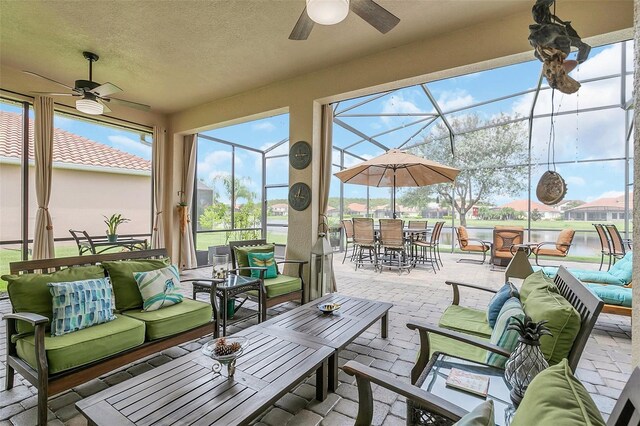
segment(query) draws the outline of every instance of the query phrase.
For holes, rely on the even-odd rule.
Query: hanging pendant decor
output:
[[[573,79],[568,74],[576,65],[585,61],[588,57],[591,47],[582,41],[580,37],[571,25],[571,21],[564,21],[555,15],[555,0],[537,0],[532,9],[533,18],[536,23],[529,26],[530,32],[529,41],[535,50],[535,55],[543,64],[543,73],[551,87],[567,94],[575,93],[580,88],[580,83]],[[572,46],[578,49],[578,54],[576,60],[565,60],[571,51]],[[554,7],[553,14],[550,7]]]
[[[536,194],[539,201],[547,205],[555,205],[564,199],[567,192],[567,187],[565,182],[561,175],[555,171],[547,170],[542,176],[538,183],[536,190]]]

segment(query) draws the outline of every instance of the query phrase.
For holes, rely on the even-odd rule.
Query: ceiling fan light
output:
[[[306,0],[307,9],[306,7],[308,16],[315,22],[322,25],[334,25],[344,20],[348,14],[349,10],[349,0]]]
[[[91,115],[101,115],[104,111],[103,105],[94,100],[90,99],[80,99],[76,101],[76,109],[81,112]]]

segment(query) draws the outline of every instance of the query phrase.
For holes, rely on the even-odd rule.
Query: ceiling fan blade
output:
[[[392,29],[399,23],[400,19],[384,8],[376,3],[372,0],[350,0],[350,9],[360,17],[379,31],[384,34],[388,32]]]
[[[121,105],[132,108],[137,109],[144,111],[150,111],[151,107],[147,105],[142,104],[130,101],[123,100],[115,98],[105,98],[100,100],[107,102]]]
[[[314,23],[308,15],[305,8],[301,14],[292,31],[289,37],[290,40],[306,40],[309,36],[312,29],[314,25]]]
[[[103,106],[103,112],[110,113],[108,112],[112,112],[112,111],[106,104],[102,99],[98,98],[95,100]]]
[[[121,89],[117,86],[111,83],[107,82],[89,91],[89,92],[94,94],[100,97],[104,97],[109,96],[115,93],[122,92],[122,89]]]
[[[80,96],[80,95],[73,93],[64,93],[46,92],[29,92],[31,93],[39,95],[52,96]]]
[[[65,84],[52,79],[30,71],[23,70],[24,73],[38,77],[52,82],[67,88],[71,90],[74,90],[74,87],[69,86]]]

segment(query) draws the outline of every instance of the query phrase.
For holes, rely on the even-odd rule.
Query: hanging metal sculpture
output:
[[[568,74],[573,68],[587,59],[591,49],[589,45],[583,42],[569,21],[564,21],[555,15],[555,4],[555,0],[537,0],[532,9],[533,18],[536,23],[529,26],[530,32],[529,41],[535,50],[535,55],[543,64],[543,73],[551,87],[567,94],[575,93],[580,88],[580,83],[573,79]],[[572,46],[578,49],[577,60],[565,60],[571,51]],[[553,14],[550,7],[554,7]]]

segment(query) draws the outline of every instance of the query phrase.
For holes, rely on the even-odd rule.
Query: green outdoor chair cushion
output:
[[[487,356],[487,351],[481,348],[464,343],[458,341],[447,337],[431,333],[429,333],[430,349],[429,357],[430,359],[435,352],[440,352],[445,353],[451,356],[462,358],[480,363],[484,363]],[[489,339],[481,338],[480,339],[489,342]]]
[[[554,285],[553,287],[539,288],[531,292],[524,303],[524,311],[533,321],[538,322],[543,320],[547,320],[546,326],[552,334],[551,336],[545,335],[540,338],[541,349],[546,359],[550,365],[556,364],[568,356],[581,326],[581,317],[574,307],[561,295],[555,291],[558,291]]]
[[[587,284],[587,287],[597,296],[607,304],[626,307],[632,307],[632,288],[613,286],[609,286],[597,284]]]
[[[174,335],[197,327],[211,322],[213,314],[211,304],[186,298],[180,303],[165,307],[159,310],[151,311],[132,310],[123,312],[123,315],[144,322],[146,326],[146,340],[150,341]]]
[[[525,304],[528,297],[531,293],[537,290],[548,289],[557,293],[558,293],[557,288],[553,282],[553,280],[547,276],[540,270],[528,276],[524,281],[520,289],[520,299],[523,304]]]
[[[77,367],[108,357],[143,344],[145,339],[145,323],[125,316],[117,315],[115,320],[52,338],[48,333],[45,337],[45,347],[50,375]],[[34,336],[30,335],[17,340],[17,355],[35,369],[36,361]]]
[[[604,426],[605,423],[597,407],[587,391],[580,381],[574,377],[566,359],[561,362],[548,368],[537,375],[526,390],[525,395],[516,412],[510,426],[548,425],[561,426]]]
[[[279,275],[275,278],[264,280],[264,284],[268,298],[270,298],[301,290],[302,288],[302,280],[298,277],[293,277],[285,275]],[[257,291],[249,291],[247,293],[257,297]]]
[[[578,279],[583,282],[597,283],[610,285],[623,286],[629,284],[632,278],[632,264],[630,258],[626,260],[628,255],[633,253],[628,253],[624,258],[620,260],[607,271],[588,270],[572,268],[568,268],[568,271]],[[559,267],[534,267],[534,269],[542,270],[546,276],[552,278],[556,276]]]
[[[487,322],[487,315],[486,311],[476,309],[457,305],[450,305],[444,312],[440,319],[439,324],[440,327],[484,338],[489,339],[492,333],[492,329]]]
[[[454,424],[454,426],[495,426],[494,409],[493,400],[490,399],[480,404]]]
[[[143,304],[143,300],[136,281],[133,274],[136,272],[145,272],[160,269],[170,265],[170,259],[144,259],[140,260],[112,261],[102,263],[102,266],[106,269],[111,280],[114,291],[116,303],[116,310],[121,311],[142,308]]]
[[[250,267],[248,257],[248,253],[264,253],[275,252],[275,244],[265,244],[263,245],[238,247],[234,247],[234,251],[237,267],[239,268]],[[250,270],[242,270],[237,273],[240,275],[247,276],[251,276]]]
[[[105,277],[105,272],[103,268],[99,266],[78,266],[65,269],[48,274],[35,273],[31,273],[19,275],[3,275],[2,279],[8,282],[8,291],[11,303],[15,312],[26,312],[35,313],[47,317],[51,322],[53,315],[53,311],[52,296],[47,283],[69,282],[80,281],[90,279],[99,279]],[[33,327],[28,323],[21,321],[17,321],[17,329],[18,333],[26,333],[33,332]],[[46,328],[51,328],[49,324]]]

